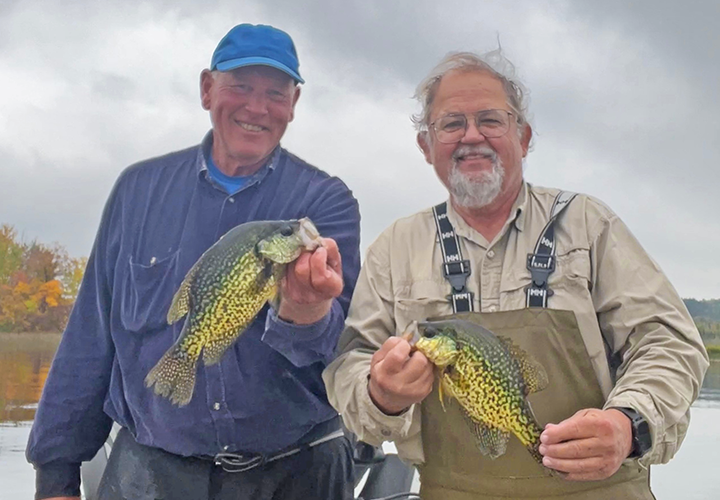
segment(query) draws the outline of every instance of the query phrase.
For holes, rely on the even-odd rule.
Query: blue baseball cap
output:
[[[240,24],[230,30],[219,43],[213,54],[210,69],[225,72],[241,67],[253,65],[261,65],[273,67],[286,73],[299,83],[305,83],[299,73],[299,63],[294,43],[288,34],[271,26],[265,25]]]

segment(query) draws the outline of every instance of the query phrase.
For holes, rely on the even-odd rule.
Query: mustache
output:
[[[484,145],[460,145],[453,153],[452,158],[455,162],[466,156],[474,154],[489,157],[491,161],[495,162],[498,159],[496,151],[489,147]]]

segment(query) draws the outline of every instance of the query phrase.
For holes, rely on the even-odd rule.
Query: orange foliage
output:
[[[53,248],[37,243],[24,244],[17,241],[17,232],[10,226],[3,224],[0,228],[0,331],[58,331],[63,330],[78,290],[86,262],[85,258],[76,259],[69,257],[63,247],[57,245]]]

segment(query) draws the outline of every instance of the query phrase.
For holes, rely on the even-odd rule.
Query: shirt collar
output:
[[[526,217],[527,208],[529,201],[529,184],[525,181],[523,181],[521,189],[511,210],[510,217],[518,231],[523,231]]]
[[[207,161],[211,154],[213,141],[213,131],[209,130],[205,135],[201,143],[198,161],[198,176],[209,180]],[[268,161],[256,172],[249,177],[246,187],[262,181],[269,172],[275,169],[280,159],[282,149],[279,144],[269,156]]]

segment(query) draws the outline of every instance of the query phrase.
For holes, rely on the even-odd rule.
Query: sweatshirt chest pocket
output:
[[[121,305],[120,315],[123,326],[128,330],[136,332],[144,332],[167,325],[166,315],[173,296],[180,282],[175,277],[179,252],[175,252],[161,260],[155,261],[148,265],[136,263],[131,256],[128,261],[128,269],[122,286]]]

